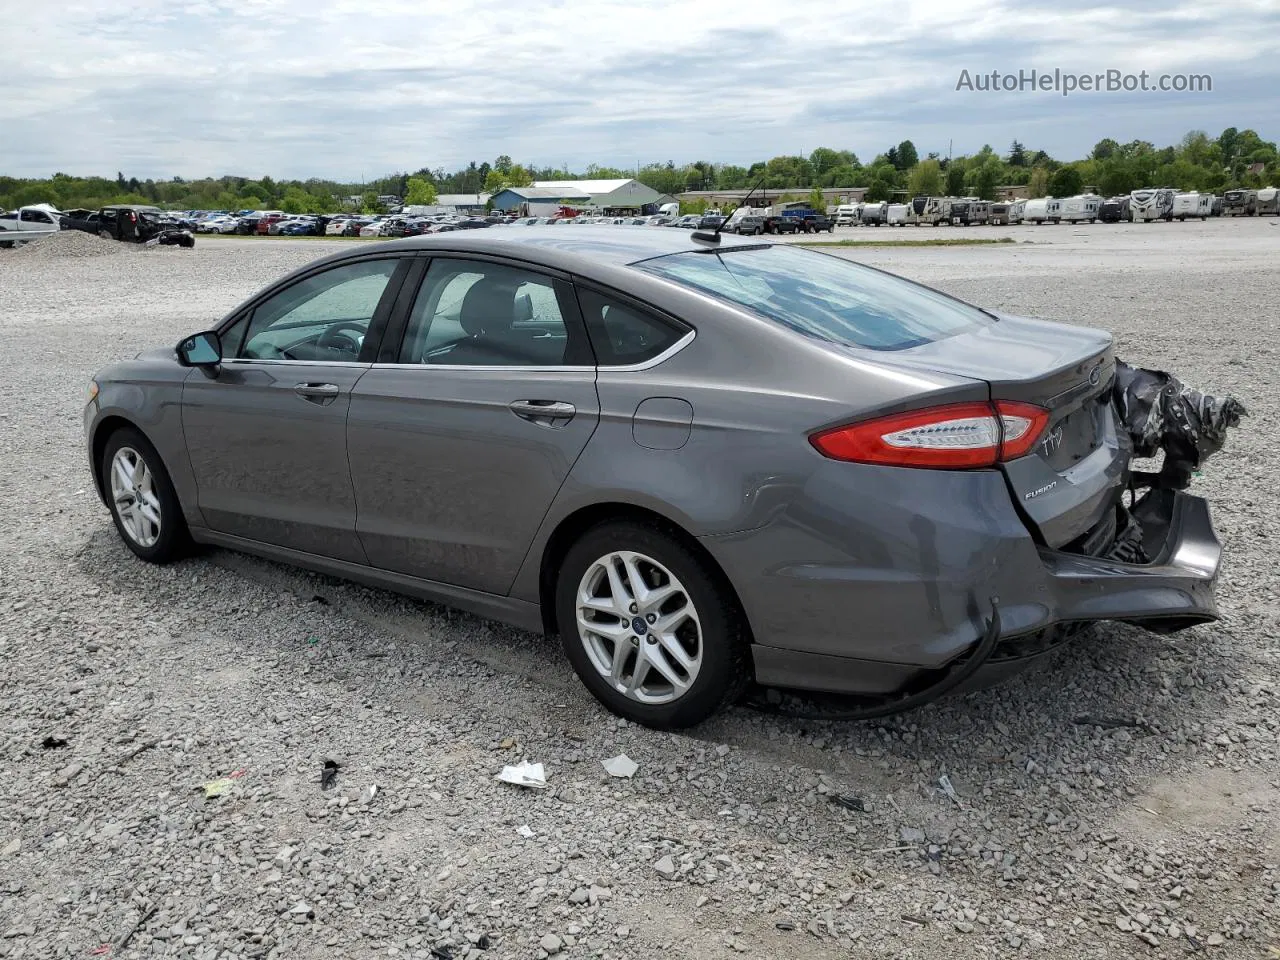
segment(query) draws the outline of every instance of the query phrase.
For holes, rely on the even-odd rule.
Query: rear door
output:
[[[353,389],[346,439],[358,508],[357,533],[372,566],[495,594],[506,594],[546,512],[599,422],[595,363],[568,278],[495,259],[446,256],[432,259],[404,321],[403,336],[388,335],[392,344]]]

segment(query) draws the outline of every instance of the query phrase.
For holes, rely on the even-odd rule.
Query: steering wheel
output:
[[[317,348],[334,349],[353,354],[358,356],[361,350],[363,338],[366,332],[366,320],[341,320],[326,328],[316,341]],[[358,331],[358,336],[353,336],[349,331]]]

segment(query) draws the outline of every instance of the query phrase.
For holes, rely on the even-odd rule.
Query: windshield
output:
[[[937,340],[992,322],[992,318],[978,309],[917,284],[838,257],[781,246],[668,255],[636,264],[640,269],[745,308],[807,336],[841,345],[880,350],[901,350]]]

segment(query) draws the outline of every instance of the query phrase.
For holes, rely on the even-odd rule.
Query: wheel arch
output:
[[[556,590],[556,574],[570,548],[589,530],[603,523],[614,521],[634,521],[657,527],[687,548],[705,565],[706,569],[736,607],[749,636],[750,624],[738,593],[721,565],[699,540],[670,518],[651,508],[624,502],[603,502],[584,506],[567,515],[560,521],[547,539],[540,559],[538,577],[538,595],[544,629],[550,637],[558,634],[555,594]]]
[[[109,414],[95,424],[90,440],[90,464],[95,485],[104,505],[108,503],[105,487],[105,479],[102,474],[102,460],[105,449],[110,437],[123,428],[132,428],[140,433],[150,441],[144,429],[131,419],[117,414]]]

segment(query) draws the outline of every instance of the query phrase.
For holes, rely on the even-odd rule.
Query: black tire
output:
[[[589,529],[568,551],[560,565],[555,594],[557,621],[566,655],[588,690],[610,711],[629,720],[659,730],[683,729],[701,723],[736,701],[751,678],[748,632],[745,621],[732,592],[716,571],[708,570],[706,561],[660,525],[634,521],[610,521]],[[675,700],[661,704],[644,704],[616,690],[592,663],[577,630],[576,599],[581,581],[593,564],[615,551],[635,551],[665,567],[684,587],[701,625],[701,665],[689,689]]]
[[[131,427],[121,427],[107,439],[99,467],[103,486],[110,511],[118,533],[126,545],[141,559],[151,563],[163,565],[182,558],[190,551],[191,541],[183,512],[162,459],[154,447],[141,432]],[[143,460],[152,476],[154,493],[159,504],[160,532],[155,542],[145,546],[140,543],[127,531],[111,492],[111,471],[113,459],[122,448],[130,448]]]

